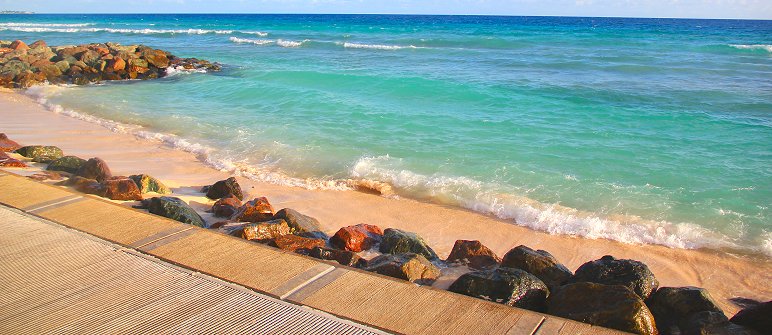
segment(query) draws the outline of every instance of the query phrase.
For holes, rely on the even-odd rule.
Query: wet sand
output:
[[[413,231],[424,237],[442,258],[447,257],[456,239],[477,239],[501,256],[513,247],[523,244],[535,249],[546,249],[573,271],[583,263],[608,255],[639,260],[647,264],[663,286],[697,286],[707,288],[729,317],[740,309],[729,300],[738,297],[764,301],[772,299],[772,259],[761,255],[734,255],[719,251],[674,249],[662,246],[629,244],[614,241],[547,234],[515,225],[511,222],[462,209],[407,199],[388,198],[377,195],[353,191],[311,190],[252,181],[238,177],[247,198],[266,196],[276,210],[289,207],[319,219],[327,233],[331,235],[340,227],[361,223],[375,224],[385,229],[390,227]],[[228,177],[228,173],[216,170],[206,165],[193,154],[177,150],[156,141],[136,138],[131,135],[113,132],[101,126],[48,111],[27,96],[7,90],[0,92],[0,131],[23,145],[57,145],[67,154],[85,158],[100,157],[108,163],[115,175],[146,173],[155,176],[172,188],[174,192],[201,212],[209,208],[213,202],[199,193],[200,187]],[[13,172],[30,174],[19,169],[7,169]],[[204,213],[203,217],[212,223],[213,219]],[[437,285],[450,285],[446,280]]]

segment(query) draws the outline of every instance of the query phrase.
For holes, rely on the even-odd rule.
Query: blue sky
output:
[[[525,15],[590,16],[659,17],[720,18],[741,18],[772,19],[772,0],[124,0],[120,1],[90,0],[66,0],[62,1],[40,0],[0,0],[0,10],[25,10],[43,13],[229,13],[382,13],[405,14],[470,14]]]

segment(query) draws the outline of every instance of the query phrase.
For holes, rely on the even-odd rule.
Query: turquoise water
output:
[[[125,44],[141,43],[168,50],[179,56],[203,58],[225,64],[224,72],[208,74],[176,74],[158,81],[108,84],[88,87],[36,88],[28,91],[55,111],[101,123],[116,130],[160,140],[198,154],[211,165],[261,180],[312,188],[347,188],[349,179],[379,181],[392,185],[397,195],[459,206],[498,216],[532,228],[556,233],[689,248],[704,247],[772,255],[772,223],[769,206],[772,201],[772,21],[503,17],[247,15],[5,15],[0,18],[0,39],[46,40],[51,45],[114,41]]]

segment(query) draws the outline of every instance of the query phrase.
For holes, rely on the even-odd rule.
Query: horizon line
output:
[[[216,12],[183,12],[179,13],[161,12],[137,12],[133,13],[109,12],[76,12],[68,13],[46,12],[34,12],[28,11],[28,13],[23,13],[1,14],[0,15],[103,15],[370,15],[375,16],[379,15],[388,16],[468,16],[505,17],[551,17],[574,18],[604,18],[627,19],[670,19],[693,20],[735,20],[758,21],[772,21],[772,18],[718,18],[696,17],[670,17],[666,16],[658,17],[630,16],[592,16],[570,15],[528,15],[506,14],[439,14],[403,13],[288,13],[290,12],[260,13],[256,12],[250,13]]]

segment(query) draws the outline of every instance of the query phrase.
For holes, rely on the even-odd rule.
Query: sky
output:
[[[63,1],[49,0],[0,0],[0,10],[21,10],[42,13],[314,13],[405,14],[514,15],[652,17],[715,18],[772,19],[772,0],[126,0],[118,1],[92,0],[67,0]]]

